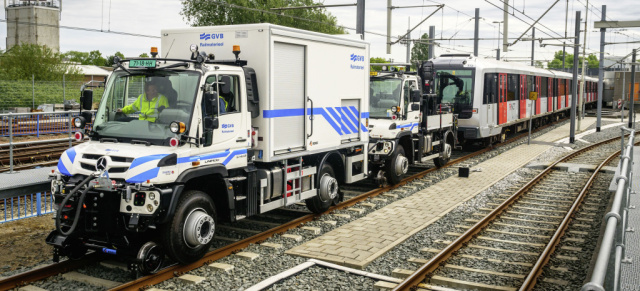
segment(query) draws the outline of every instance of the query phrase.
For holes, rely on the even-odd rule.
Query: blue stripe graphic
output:
[[[155,168],[149,170],[130,178],[126,180],[126,182],[133,183],[140,183],[156,178],[159,172],[159,168],[155,166]]]
[[[350,106],[348,107],[339,107],[313,108],[313,112],[309,107],[307,110],[307,115],[314,116],[321,115],[339,135],[355,133],[357,132],[357,124],[360,124],[361,130],[364,132],[368,132],[364,124],[358,122],[359,118],[369,118],[369,112],[365,112],[359,113],[355,106]],[[296,109],[287,109],[263,110],[263,114],[264,118],[292,117],[304,115],[304,108],[298,108]]]
[[[231,160],[233,158],[238,155],[242,154],[246,154],[247,152],[246,148],[241,150],[238,150],[233,152],[224,160],[222,164],[225,165],[227,165]]]
[[[360,116],[359,112],[358,111],[355,107],[356,106],[351,106],[349,107],[355,116]],[[365,125],[361,123],[360,124],[361,130],[364,132],[368,132],[368,131]],[[362,117],[360,118],[366,118],[364,117],[364,113],[362,113]],[[368,114],[367,112],[367,116],[368,118]]]
[[[62,174],[66,176],[71,176],[71,175],[64,165],[62,161],[62,159],[60,159],[57,165],[58,171]]]
[[[337,107],[336,109],[340,114],[344,123],[350,128],[353,133],[356,133],[358,130],[349,120],[346,114],[347,110],[347,108],[345,107]]]
[[[76,156],[76,153],[75,148],[71,148],[65,151],[65,152],[68,156],[71,162],[71,163],[75,163],[74,162]]]
[[[350,134],[351,133],[343,123],[343,122],[340,117],[333,108],[327,107],[326,109],[336,121],[340,126],[341,130],[346,134]]]
[[[153,155],[141,157],[134,159],[134,160],[130,166],[129,169],[132,169],[138,166],[143,164],[154,160],[158,160],[163,158],[166,156],[168,156],[168,154],[156,154],[158,155]]]
[[[188,163],[200,160],[206,160],[208,159],[226,157],[230,152],[228,149],[227,151],[218,153],[208,154],[209,155],[195,156],[178,158],[177,164],[184,163]]]

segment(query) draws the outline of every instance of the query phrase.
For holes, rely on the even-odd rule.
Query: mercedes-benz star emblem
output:
[[[96,165],[96,170],[99,171],[104,171],[107,169],[108,163],[108,158],[104,156],[98,159]]]

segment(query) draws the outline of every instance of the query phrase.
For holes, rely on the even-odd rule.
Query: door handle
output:
[[[310,110],[311,108],[310,113],[311,113],[309,117],[310,121],[311,133],[309,134],[307,134],[307,138],[311,137],[313,134],[313,128],[314,116],[313,118],[314,105],[312,99],[309,97],[307,97],[307,102],[309,102],[311,103]]]
[[[245,142],[248,140],[244,138],[240,138],[235,141],[237,142]]]

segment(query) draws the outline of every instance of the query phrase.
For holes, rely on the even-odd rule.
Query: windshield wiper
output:
[[[132,139],[131,142],[133,144],[145,144],[146,146],[150,146],[151,144],[151,143],[147,141],[139,140]]]
[[[101,142],[101,143],[109,141],[110,142],[118,143],[118,140],[115,138],[102,138],[98,140]]]

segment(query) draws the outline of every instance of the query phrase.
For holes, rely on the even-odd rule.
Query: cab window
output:
[[[218,93],[219,97],[219,109],[220,115],[235,113],[240,112],[240,99],[239,80],[239,76],[235,75],[212,75],[207,78],[206,83],[209,84],[213,83],[214,89]]]

